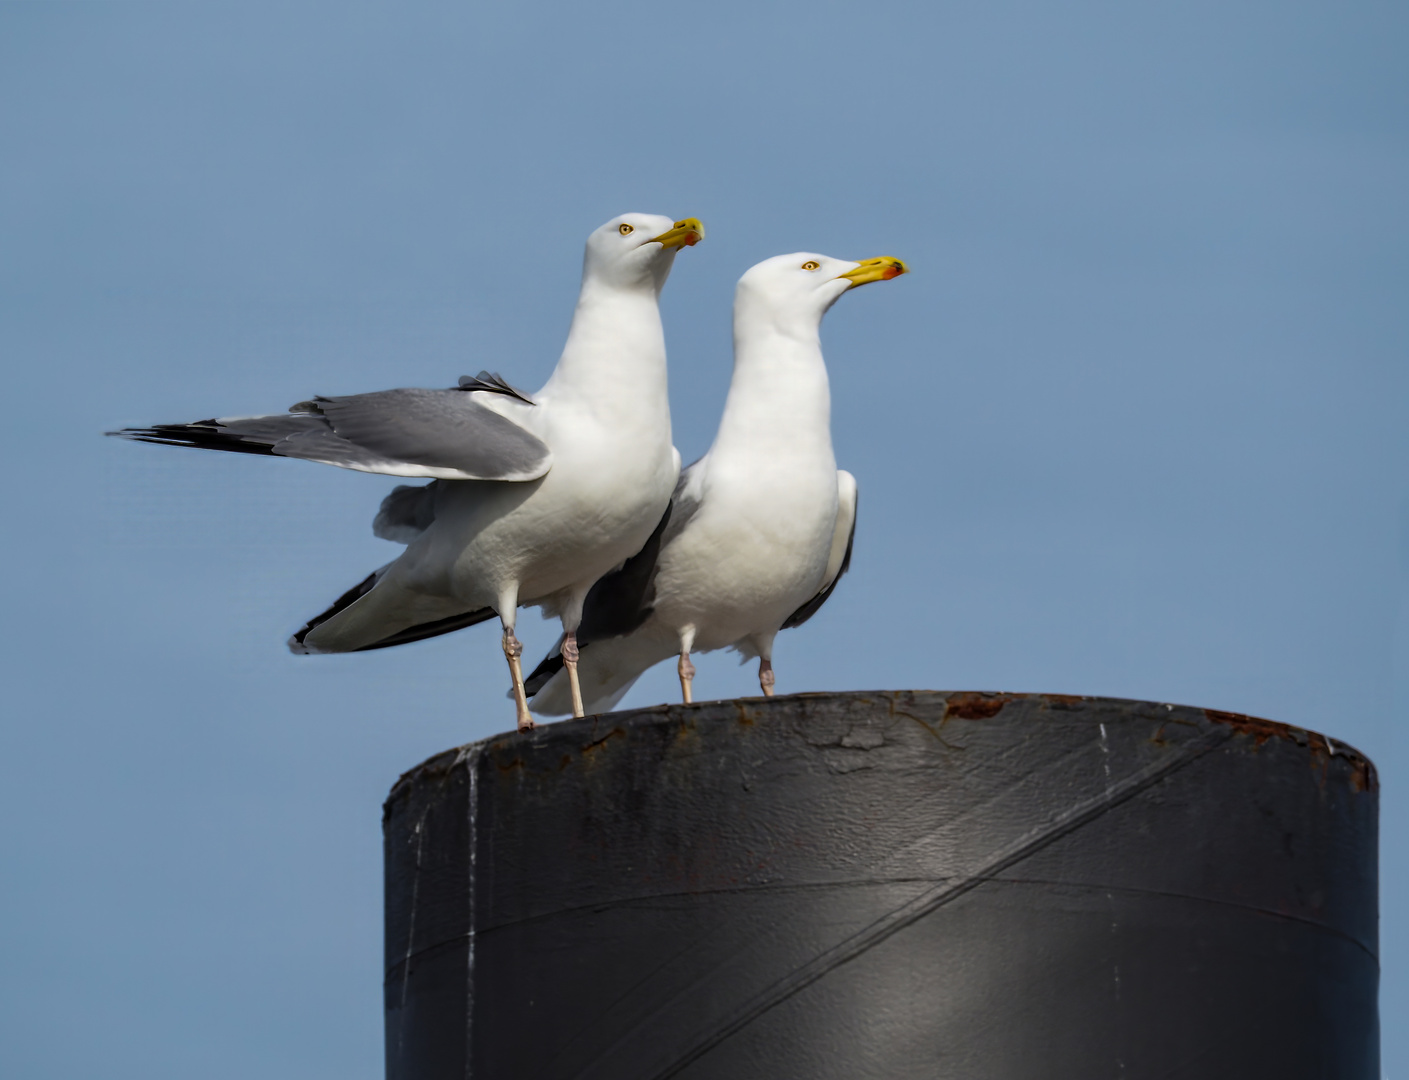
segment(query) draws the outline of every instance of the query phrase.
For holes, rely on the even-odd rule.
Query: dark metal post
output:
[[[1376,786],[1373,766],[1355,750],[1304,730],[1236,715],[1147,702],[1040,695],[878,692],[796,696],[663,707],[572,721],[494,738],[434,757],[398,782],[385,806],[387,1067],[389,1080],[921,1080],[1032,1080],[1039,1077],[1231,1080],[1378,1080]]]

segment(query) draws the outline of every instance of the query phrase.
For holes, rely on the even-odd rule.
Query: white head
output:
[[[771,329],[791,337],[808,340],[816,338],[823,315],[845,291],[873,281],[888,280],[907,272],[905,264],[897,258],[886,256],[854,262],[806,252],[772,257],[750,268],[737,283],[734,309],[736,326],[757,330]]]
[[[692,246],[704,238],[704,228],[697,218],[675,220],[658,215],[627,213],[614,218],[589,235],[584,255],[584,280],[626,289],[653,288],[658,294],[669,274],[675,254],[681,247]]]

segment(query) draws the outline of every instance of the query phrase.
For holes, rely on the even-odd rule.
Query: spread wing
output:
[[[368,472],[400,476],[463,480],[529,481],[545,475],[553,459],[547,444],[514,421],[481,403],[481,397],[491,394],[529,400],[497,377],[482,372],[479,377],[463,379],[461,388],[444,390],[402,389],[339,397],[318,397],[296,404],[285,414],[215,419],[124,430],[109,434],[151,443],[297,458]]]
[[[783,624],[784,629],[799,626],[812,617],[831,595],[840,579],[848,570],[852,555],[858,497],[857,483],[851,473],[839,469],[838,474],[839,502],[838,511],[828,563],[822,586],[816,595],[791,615]]]

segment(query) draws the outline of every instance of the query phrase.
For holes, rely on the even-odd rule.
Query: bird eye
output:
[[[622,223],[619,227],[619,233],[624,236],[631,234],[634,230],[634,226],[628,223]]]
[[[808,262],[803,263],[801,268],[808,271],[814,271],[820,268],[820,263],[813,260],[806,261]]]

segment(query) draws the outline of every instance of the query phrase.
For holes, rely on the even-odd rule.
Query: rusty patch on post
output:
[[[1358,755],[1350,756],[1351,764],[1351,781],[1352,789],[1358,793],[1373,792],[1378,789],[1378,783],[1376,771],[1373,765],[1369,760]]]
[[[1333,742],[1325,735],[1278,722],[1240,714],[1204,709],[1204,715],[1211,721],[1229,726],[1241,733],[1252,736],[1259,747],[1272,737],[1283,739],[1311,750],[1313,768],[1324,768],[1332,758],[1341,758],[1347,763],[1350,773],[1349,779],[1352,789],[1358,793],[1373,792],[1378,789],[1377,773],[1371,761],[1349,746]]]
[[[970,720],[990,719],[1002,711],[1006,704],[1015,699],[1013,695],[981,692],[963,692],[950,695],[946,701],[944,720],[953,717]]]
[[[1241,733],[1253,736],[1259,746],[1273,736],[1297,742],[1292,726],[1281,723],[1245,715],[1209,709],[1203,709],[1204,714],[1210,721],[1230,726]]]
[[[589,743],[582,747],[581,752],[583,755],[589,757],[605,747],[610,740],[616,737],[625,735],[624,729],[620,727],[615,727],[604,736]]]

